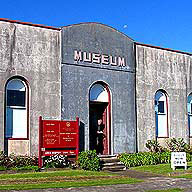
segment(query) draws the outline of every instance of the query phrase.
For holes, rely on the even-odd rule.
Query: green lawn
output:
[[[172,189],[158,190],[148,190],[145,192],[182,192],[185,190],[177,188],[172,188]]]
[[[72,187],[93,186],[97,186],[117,184],[131,184],[143,181],[134,178],[130,178],[127,176],[121,176],[117,174],[102,172],[98,172],[79,170],[61,170],[63,171],[41,172],[26,173],[8,174],[0,174],[0,190],[18,190],[31,189],[54,188],[63,188]],[[184,168],[177,169],[174,171],[171,169],[170,164],[164,164],[145,166],[134,167],[129,169],[144,172],[148,172],[156,174],[159,174],[167,176],[175,176],[179,177],[192,179],[192,162],[188,162],[188,170],[185,171]],[[178,189],[171,189],[167,190],[159,190],[147,191],[150,192],[156,192],[160,191],[169,192],[178,192],[184,190]]]
[[[148,172],[156,174],[162,174],[168,176],[172,175],[176,173],[180,174],[183,173],[191,173],[192,175],[192,162],[188,162],[188,168],[185,172],[184,168],[177,168],[174,172],[171,168],[170,164],[166,164],[152,165],[141,166],[129,168],[132,170],[140,171],[144,172]]]
[[[111,174],[103,172],[96,172],[80,170],[63,170],[65,171],[60,171],[42,172],[38,172],[26,173],[8,174],[1,174],[0,176],[0,180],[5,179],[17,179],[28,178],[32,179],[41,178],[51,178],[60,176],[67,177],[73,177],[90,176],[114,176],[114,174]]]
[[[122,184],[132,184],[137,182],[141,182],[141,180],[136,179],[118,175],[101,172],[95,172],[79,170],[67,170],[63,171],[45,172],[34,173],[12,174],[4,174],[0,175],[0,190],[18,190],[31,189],[52,188],[77,187],[86,186],[99,186],[103,185]]]

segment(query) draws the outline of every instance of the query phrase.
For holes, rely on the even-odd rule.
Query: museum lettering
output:
[[[75,50],[74,53],[74,60],[77,61],[93,63],[105,65],[109,65],[114,66],[124,67],[126,66],[125,59],[126,58],[114,56],[103,54],[87,52],[84,52]]]

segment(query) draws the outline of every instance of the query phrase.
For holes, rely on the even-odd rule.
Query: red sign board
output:
[[[75,155],[77,158],[79,151],[79,118],[76,118],[76,121],[70,121],[50,120],[43,120],[41,116],[39,119],[39,167],[42,167],[42,157],[47,156],[51,156],[56,154],[69,155],[67,156]]]

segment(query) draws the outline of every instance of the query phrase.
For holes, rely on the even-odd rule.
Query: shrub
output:
[[[62,155],[58,154],[56,154],[56,155],[48,157],[44,159],[44,163],[43,166],[47,168],[62,168],[69,167],[70,163],[67,157],[67,156]]]
[[[16,167],[14,168],[29,166],[37,166],[38,164],[38,158],[34,156],[17,156],[14,154],[8,155],[10,156],[5,155],[5,153],[4,152],[0,152],[0,166],[5,167],[7,169],[13,168]]]
[[[149,150],[151,152],[162,152],[166,150],[164,149],[163,149],[162,145],[161,147],[157,140],[148,140],[146,144],[146,146]]]
[[[169,139],[166,141],[166,142],[168,149],[172,152],[188,152],[190,150],[190,146],[186,143],[185,142],[183,138],[177,138],[179,139],[173,138]]]
[[[0,166],[0,171],[3,171],[7,169],[3,166]]]
[[[78,159],[78,163],[80,167],[81,168],[85,170],[98,171],[101,169],[100,162],[100,160],[96,153],[96,150],[90,150],[88,151],[84,151],[80,153]]]
[[[177,138],[179,139],[173,138],[172,138],[166,141],[166,143],[168,148],[167,149],[162,147],[156,140],[148,140],[146,144],[146,147],[151,151],[149,152],[141,152],[132,154],[124,153],[119,156],[120,161],[123,162],[126,167],[132,167],[146,165],[153,165],[157,164],[170,163],[171,161],[171,152],[187,152],[186,155],[187,161],[192,161],[192,157],[191,153],[192,149],[189,145],[185,143],[183,138]]]
[[[152,152],[141,152],[132,154],[124,153],[119,156],[120,161],[123,162],[126,167],[132,167],[146,165],[153,165],[166,163],[170,163],[171,161],[171,152],[161,152],[156,153]],[[192,160],[192,156],[188,153],[187,154],[187,161],[191,161]]]
[[[39,171],[39,167],[37,166],[25,166],[23,167],[14,167],[10,169],[13,170],[20,171],[25,170],[33,170],[37,172]]]

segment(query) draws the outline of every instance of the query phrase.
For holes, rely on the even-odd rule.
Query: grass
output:
[[[65,171],[61,171],[43,172],[26,173],[10,174],[4,174],[0,175],[0,180],[5,179],[21,179],[25,178],[32,179],[41,178],[56,177],[60,176],[67,177],[90,176],[114,176],[114,174],[111,174],[103,172],[96,172],[80,170],[63,170]]]
[[[145,192],[182,192],[185,190],[177,188],[171,188],[173,189],[169,189],[157,190],[148,190]]]
[[[0,190],[20,190],[35,189],[58,188],[76,187],[91,186],[113,185],[114,184],[131,184],[143,181],[134,178],[130,178],[126,176],[121,176],[113,173],[99,172],[88,171],[80,170],[61,170],[63,171],[41,172],[37,172],[10,174],[0,174]],[[129,169],[144,172],[148,172],[156,174],[160,174],[165,176],[169,176],[173,175],[178,174],[177,177],[192,179],[192,162],[188,162],[188,170],[185,171],[184,168],[179,168],[174,171],[171,169],[170,164],[165,164],[153,165],[134,167]],[[174,188],[175,189],[161,190],[153,190],[147,192],[176,192],[183,191],[182,189]]]
[[[3,166],[0,166],[0,171],[3,171],[7,169]]]
[[[16,167],[7,168],[3,166],[0,166],[0,171],[10,170],[21,171],[26,171],[30,170],[37,171],[39,170],[38,166],[30,166]]]
[[[101,172],[95,172],[79,170],[67,170],[63,171],[45,172],[36,173],[14,174],[4,174],[0,175],[0,190],[16,190],[33,189],[54,188],[76,187],[89,186],[99,186],[103,185],[122,184],[132,184],[137,182],[141,182],[141,180],[136,179],[118,175]]]
[[[9,169],[12,170],[21,171],[34,170],[35,171],[39,169],[38,166],[25,166],[23,167],[16,167]]]
[[[156,174],[160,174],[168,176],[172,175],[173,173],[175,174],[179,173],[177,174],[184,173],[192,173],[192,162],[188,162],[188,169],[185,171],[183,167],[181,168],[177,168],[177,169],[173,171],[171,168],[170,164],[165,164],[151,165],[141,166],[129,168],[132,170],[140,171],[144,172],[148,172]]]
[[[181,178],[192,179],[192,173],[186,173],[184,174],[179,175],[177,176],[173,176],[176,178]]]

